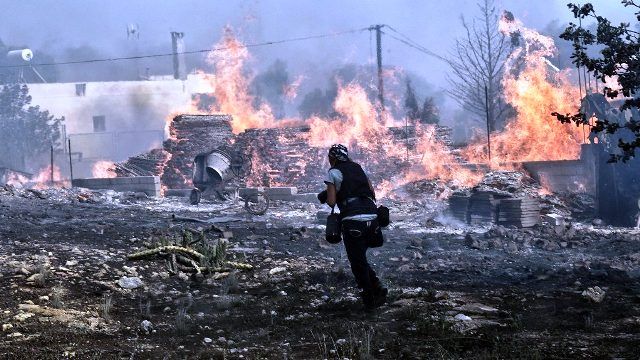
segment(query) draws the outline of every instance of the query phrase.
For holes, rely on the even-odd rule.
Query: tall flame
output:
[[[568,71],[551,72],[546,57],[552,55],[556,51],[553,39],[526,28],[518,20],[508,21],[501,19],[500,30],[511,33],[518,32],[524,41],[521,47],[513,51],[507,60],[503,80],[504,98],[516,111],[516,116],[510,120],[503,131],[491,134],[491,166],[498,167],[510,162],[575,159],[579,157],[583,136],[582,130],[574,126],[561,124],[550,114],[554,111],[569,113],[575,112],[580,103],[579,90],[569,80]],[[477,143],[469,146],[464,152],[469,161],[484,163],[488,162],[486,144]]]
[[[208,52],[207,60],[214,68],[214,75],[207,77],[213,88],[213,95],[216,101],[208,111],[217,112],[233,115],[232,128],[234,133],[239,133],[249,128],[275,127],[275,118],[269,106],[263,102],[254,110],[254,98],[249,91],[250,80],[243,74],[245,62],[251,57],[248,50],[235,36],[230,28],[226,28],[220,42],[215,47],[221,50]]]
[[[300,137],[312,147],[325,147],[338,142],[346,144],[357,153],[367,154],[367,160],[392,159],[398,163],[409,159],[410,165],[402,166],[396,179],[378,185],[386,191],[408,182],[424,179],[444,181],[456,186],[472,186],[481,180],[482,175],[461,164],[461,160],[472,163],[488,163],[486,144],[482,141],[474,142],[461,151],[462,158],[453,155],[449,147],[437,140],[435,127],[424,125],[416,126],[415,148],[410,152],[398,144],[398,140],[387,126],[400,126],[404,122],[395,118],[388,112],[380,111],[379,106],[370,100],[365,89],[356,83],[339,84],[334,106],[336,116],[327,118],[316,116],[306,119],[277,120],[268,104],[257,101],[250,91],[251,78],[244,67],[251,56],[246,48],[227,27],[221,40],[207,56],[207,60],[214,70],[212,74],[201,72],[200,76],[209,83],[213,102],[206,106],[198,98],[190,106],[189,113],[201,113],[199,109],[206,107],[207,113],[223,113],[232,115],[232,131],[237,134],[251,128],[285,127],[293,123],[309,125],[310,131]],[[516,115],[510,120],[503,131],[491,133],[491,168],[504,168],[523,161],[574,159],[579,156],[582,132],[579,128],[561,124],[550,114],[554,111],[569,113],[575,111],[579,104],[579,90],[572,85],[566,71],[551,71],[547,58],[555,52],[553,40],[525,27],[517,20],[508,21],[501,19],[500,30],[505,33],[519,33],[523,44],[508,57],[503,79],[504,98],[515,110]],[[269,164],[259,159],[253,159],[253,167],[259,173],[268,173]],[[285,92],[288,97],[293,97],[303,77],[299,77]],[[259,183],[262,179],[254,179],[251,183]]]

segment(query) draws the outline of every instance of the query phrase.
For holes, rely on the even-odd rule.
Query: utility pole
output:
[[[385,25],[375,25],[368,28],[371,30],[375,30],[376,32],[377,59],[378,81],[379,99],[381,108],[384,112],[385,105],[384,107],[383,83],[382,64],[382,56],[381,37],[381,33],[382,35],[381,28]]]
[[[51,185],[53,186],[55,181],[54,178],[54,148],[52,144],[50,150],[51,150],[50,155],[51,155],[50,162],[51,162],[50,167],[50,175]]]
[[[68,147],[69,161],[70,177],[72,183],[73,181],[73,166],[72,162],[71,145],[71,140],[69,137],[68,142]],[[72,187],[74,186],[72,185],[71,185]]]

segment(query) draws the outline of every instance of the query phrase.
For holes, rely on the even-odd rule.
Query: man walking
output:
[[[331,167],[325,182],[327,189],[318,195],[320,201],[332,207],[339,206],[342,234],[349,262],[358,287],[362,289],[361,295],[365,308],[369,310],[384,304],[388,290],[382,286],[375,272],[367,262],[366,251],[371,245],[380,246],[382,242],[382,233],[377,218],[377,208],[375,202],[375,193],[367,176],[360,165],[350,160],[347,148],[339,143],[330,147],[328,156]]]

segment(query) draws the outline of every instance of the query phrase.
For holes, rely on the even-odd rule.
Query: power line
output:
[[[91,63],[106,62],[126,60],[131,60],[147,58],[153,58],[171,56],[175,54],[173,53],[166,53],[145,55],[122,57],[118,57],[95,59],[60,62],[32,64],[14,65],[2,65],[0,68],[17,68],[33,66],[46,66],[65,65]],[[271,41],[242,45],[243,47],[248,48],[258,47],[281,44],[283,43],[294,42],[323,38],[332,37],[360,32],[369,30],[369,28],[362,28],[360,29],[355,29],[338,32],[315,35]],[[230,49],[230,47],[219,47],[215,48],[205,49],[190,51],[186,51],[182,53],[186,55],[193,54],[205,53]]]
[[[448,63],[449,63],[449,60],[419,44],[407,36],[395,29],[389,25],[384,25],[399,36],[403,38],[401,38],[385,32],[385,34],[394,39],[408,46],[426,54]]]

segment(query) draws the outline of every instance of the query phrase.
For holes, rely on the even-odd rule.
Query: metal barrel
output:
[[[218,184],[223,181],[227,180],[233,176],[230,169],[231,165],[231,161],[230,157],[226,154],[222,152],[215,151],[206,156],[206,170],[209,177],[209,181],[215,184]]]

